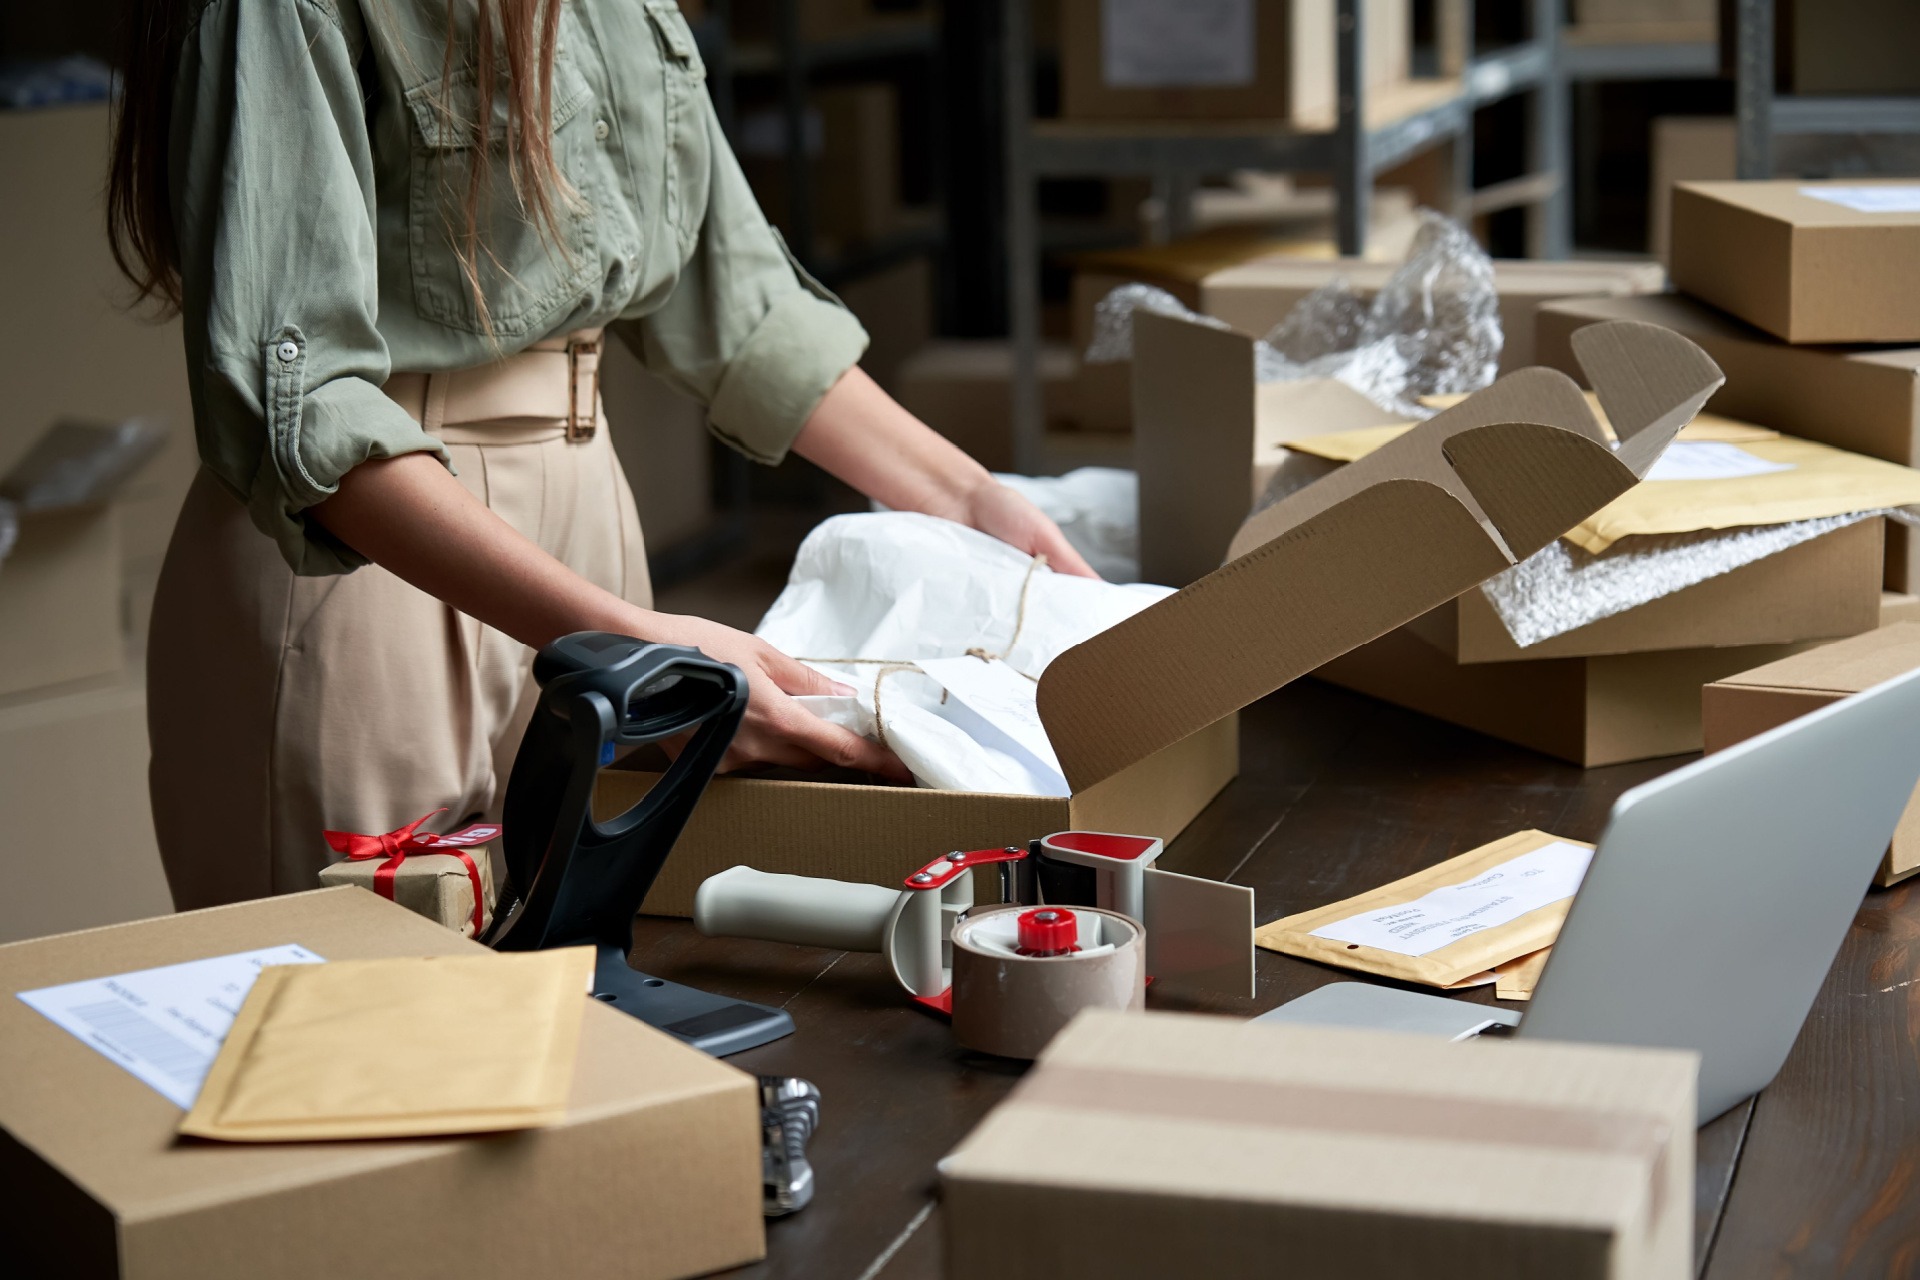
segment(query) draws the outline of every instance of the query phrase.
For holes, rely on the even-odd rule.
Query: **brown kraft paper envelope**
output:
[[[595,957],[589,946],[526,953],[396,957],[265,968],[249,992],[192,1108],[179,1127],[182,1134],[240,1142],[357,1139],[462,1134],[540,1127],[564,1118]]]
[[[1038,711],[1076,794],[1348,652],[1422,615],[1534,553],[1631,488],[1723,381],[1719,369],[1691,342],[1667,329],[1634,321],[1583,327],[1573,338],[1575,352],[1621,440],[1616,452],[1574,381],[1555,371],[1535,367],[1514,372],[1371,453],[1245,520],[1223,567],[1054,659],[1039,681]],[[1160,345],[1174,361],[1198,345],[1245,340],[1179,319],[1143,314],[1136,316],[1135,343]]]
[[[1416,900],[1438,888],[1464,883],[1522,855],[1553,844],[1590,845],[1531,829],[1505,837],[1363,894],[1271,922],[1255,932],[1256,943],[1263,948],[1348,969],[1445,989],[1483,984],[1492,970],[1497,994],[1503,994],[1498,969],[1513,960],[1542,951],[1554,941],[1570,907],[1571,896],[1538,908],[1499,926],[1475,932],[1420,957],[1313,935],[1313,931],[1350,917]]]

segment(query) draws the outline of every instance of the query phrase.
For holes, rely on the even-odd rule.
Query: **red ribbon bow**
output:
[[[445,836],[416,832],[425,822],[447,810],[442,807],[390,833],[371,835],[328,830],[323,833],[329,846],[352,862],[384,857],[386,861],[374,871],[375,892],[391,901],[395,899],[394,880],[400,866],[408,857],[425,854],[445,854],[458,858],[466,868],[474,892],[473,931],[476,939],[483,930],[484,890],[477,864],[461,845],[479,843],[498,834],[496,827],[473,827]]]

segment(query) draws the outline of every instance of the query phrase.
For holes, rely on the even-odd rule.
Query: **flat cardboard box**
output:
[[[1588,768],[1699,751],[1703,745],[1699,691],[1703,685],[1748,667],[1797,653],[1808,645],[1771,645],[1542,659],[1472,665],[1459,663],[1407,627],[1322,666],[1316,675],[1327,682]]]
[[[0,1076],[0,1182],[9,1189],[1,1243],[16,1274],[156,1280],[335,1280],[343,1276],[421,1280],[523,1280],[529,1276],[686,1278],[764,1256],[758,1097],[753,1078],[609,1008],[588,1000],[566,1119],[545,1129],[473,1138],[231,1146],[179,1138],[180,1108],[17,998],[20,991],[293,942],[331,960],[410,955],[480,954],[484,949],[363,890],[341,887],[0,946]]]
[[[1235,712],[1291,681],[1442,604],[1538,550],[1636,483],[1718,383],[1718,371],[1685,341],[1651,326],[1608,326],[1580,337],[1580,352],[1621,442],[1615,450],[1572,381],[1549,370],[1523,370],[1460,402],[1336,473],[1247,519],[1219,570],[1056,657],[1038,679],[1037,710],[1072,791],[1068,798],[993,795],[756,778],[721,778],[701,801],[643,910],[685,915],[700,880],[747,859],[759,869],[888,884],[942,850],[1020,843],[1065,826],[1173,838],[1233,776],[1237,767]],[[601,816],[629,809],[658,781],[658,774],[607,769],[596,792]],[[1199,333],[1247,347],[1247,338],[1167,316],[1136,316],[1136,338],[1147,344]],[[1213,394],[1208,380],[1196,379],[1194,397]]]
[[[1718,751],[1920,666],[1920,621],[1899,623],[1734,674],[1704,686],[1701,705],[1706,752]],[[1919,789],[1903,814],[1875,881],[1884,888],[1920,872],[1920,793]]]
[[[0,944],[52,933],[117,924],[169,912],[173,905],[159,857],[148,798],[147,773],[149,758],[144,685],[132,678],[116,676],[62,686],[58,692],[0,698],[0,830],[4,830],[7,889],[0,897]]]
[[[1656,118],[1653,122],[1648,200],[1649,212],[1649,253],[1663,264],[1670,260],[1672,191],[1678,182],[1727,181],[1737,177],[1735,121],[1729,116],[1682,116]]]
[[[22,515],[17,544],[0,564],[0,696],[119,673],[126,659],[121,617],[123,572],[117,509],[111,504]]]
[[[1883,627],[1899,622],[1920,621],[1920,595],[1883,591],[1881,597],[1880,620],[1879,625]]]
[[[1247,23],[1248,31],[1222,26],[1211,40],[1190,39],[1191,46],[1164,60],[1108,57],[1106,23],[1115,7],[1098,0],[1063,0],[1061,7],[1062,116],[1074,121],[1219,119],[1321,121],[1334,113],[1334,0],[1230,0],[1212,7]],[[1406,80],[1410,73],[1412,22],[1409,0],[1363,0],[1363,66],[1367,89],[1377,92]],[[1243,65],[1234,66],[1236,50],[1245,56]]]
[[[1920,463],[1920,348],[1793,346],[1697,301],[1675,294],[1573,299],[1543,304],[1537,317],[1536,359],[1579,379],[1569,341],[1582,326],[1605,320],[1634,320],[1669,327],[1698,345],[1726,374],[1726,382],[1706,406],[1715,413],[1910,467]],[[1920,555],[1913,555],[1911,531],[1897,524],[1888,538],[1886,587],[1898,592],[1920,592]]]
[[[1831,640],[1874,630],[1881,622],[1882,538],[1880,520],[1856,523],[1650,602],[1522,648],[1516,644],[1483,592],[1472,590],[1410,625],[1413,631],[1458,662],[1468,664]]]
[[[1265,258],[1217,270],[1200,281],[1196,309],[1256,338],[1264,336],[1310,293],[1336,279],[1344,279],[1365,297],[1372,298],[1399,264],[1343,258],[1321,262],[1284,258]],[[1504,341],[1498,370],[1503,373],[1532,364],[1535,314],[1542,303],[1568,297],[1660,292],[1665,286],[1665,273],[1656,262],[1550,262],[1502,259],[1493,263]]]
[[[1891,343],[1920,341],[1920,212],[1865,211],[1810,192],[1893,188],[1920,194],[1914,182],[1881,181],[1833,182],[1769,181],[1680,183],[1673,189],[1671,267],[1676,287],[1792,343]]]
[[[1417,1274],[1441,1280],[1552,1277],[1556,1280],[1681,1280],[1692,1275],[1694,1115],[1698,1055],[1684,1051],[1533,1042],[1448,1044],[1432,1037],[1348,1028],[1272,1025],[1198,1014],[1087,1012],[1058,1035],[1015,1089],[941,1162],[944,1245],[948,1280],[1044,1280],[1068,1274],[1127,1280],[1174,1276],[1240,1280],[1281,1275],[1373,1280]]]

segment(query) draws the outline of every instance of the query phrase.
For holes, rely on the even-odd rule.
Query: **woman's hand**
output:
[[[722,771],[762,762],[808,770],[838,766],[880,775],[894,782],[911,783],[912,775],[889,749],[818,717],[795,701],[795,696],[844,694],[853,692],[752,635],[704,619],[681,615],[651,614],[649,638],[697,648],[708,657],[735,665],[748,676],[751,697],[745,717],[722,763]]]
[[[895,510],[918,512],[955,520],[1006,542],[1031,555],[1044,554],[1055,571],[1092,578],[1098,576],[1048,517],[1026,499],[994,481],[986,468],[904,409],[857,366],[841,377],[822,399],[795,440],[794,450],[861,492]]]
[[[999,539],[1030,555],[1044,555],[1049,566],[1058,572],[1091,578],[1099,576],[1067,540],[1057,525],[1026,498],[1008,487],[989,480],[969,494],[963,523]]]

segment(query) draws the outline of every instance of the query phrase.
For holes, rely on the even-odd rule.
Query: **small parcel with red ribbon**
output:
[[[1427,1280],[1678,1280],[1692,1276],[1696,1057],[1691,1051],[1521,1041],[1449,1043],[1439,1038],[1369,1030],[1249,1022],[1210,1015],[1084,1012],[1049,1044],[1028,1076],[940,1165],[947,1280],[1047,1280],[1064,1274],[1130,1280],[1177,1276],[1237,1280],[1284,1276],[1374,1280],[1415,1275]]]
[[[269,966],[408,957],[503,957],[369,893],[337,887],[0,946],[0,1269],[9,1276],[129,1280],[675,1280],[752,1262],[764,1255],[759,1096],[754,1078],[581,993],[578,1048],[561,1117],[537,1129],[456,1137],[253,1143],[206,1142],[177,1133],[253,980]]]
[[[467,937],[479,937],[490,923],[496,898],[491,858],[485,846],[501,837],[498,825],[476,824],[442,836],[418,830],[437,814],[430,813],[391,833],[367,834],[327,831],[323,835],[331,849],[345,857],[321,870],[319,880],[323,886],[353,885],[375,893]]]

